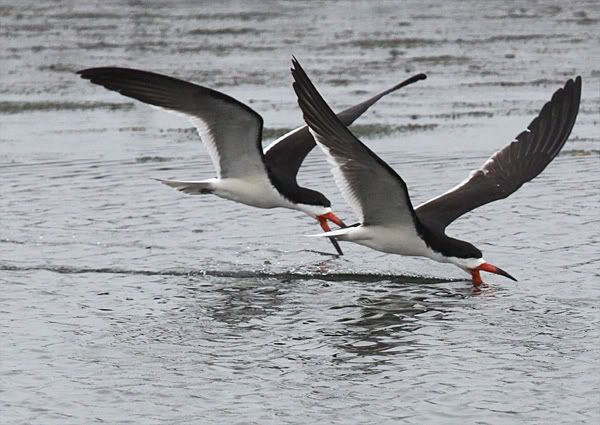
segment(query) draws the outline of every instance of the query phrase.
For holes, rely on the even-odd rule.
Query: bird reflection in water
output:
[[[419,331],[433,321],[453,321],[453,310],[458,307],[464,307],[464,302],[456,302],[475,296],[495,296],[495,291],[464,287],[462,283],[455,285],[450,283],[430,284],[413,283],[403,284],[391,283],[363,294],[357,298],[355,303],[331,307],[332,310],[341,310],[343,316],[336,321],[344,326],[335,332],[335,337],[339,342],[335,345],[342,351],[335,356],[336,362],[356,361],[358,357],[366,361],[365,367],[369,368],[385,362],[387,357],[401,355],[419,355],[424,343],[423,336]]]

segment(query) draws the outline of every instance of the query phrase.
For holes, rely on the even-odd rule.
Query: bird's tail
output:
[[[192,195],[207,194],[213,193],[214,189],[212,182],[208,181],[180,181],[172,180],[154,179],[179,191]]]

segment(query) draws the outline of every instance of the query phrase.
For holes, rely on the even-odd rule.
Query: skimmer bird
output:
[[[549,102],[544,105],[539,114],[513,141],[495,153],[463,182],[441,195],[413,209],[405,182],[393,169],[358,139],[350,131],[335,115],[318,92],[296,59],[292,59],[293,86],[306,122],[318,145],[328,157],[336,182],[344,197],[361,220],[359,224],[322,234],[336,237],[340,240],[354,242],[382,252],[410,256],[421,256],[445,263],[452,263],[471,274],[473,284],[477,286],[483,283],[479,272],[486,271],[517,280],[508,273],[484,260],[482,252],[470,243],[447,236],[446,227],[462,215],[484,204],[507,197],[540,173],[559,152],[569,136],[578,114],[581,92],[581,77],[568,80],[564,86],[556,91]]]
[[[260,208],[270,208],[281,207],[300,211],[319,221],[323,231],[330,231],[328,220],[343,228],[344,224],[332,211],[329,199],[317,191],[302,187],[297,183],[297,174],[304,159],[316,144],[305,125],[282,136],[269,145],[263,153],[262,146],[263,118],[248,106],[221,92],[189,82],[159,74],[140,70],[116,67],[100,67],[78,71],[81,77],[118,93],[164,109],[185,114],[191,119],[207,149],[218,177],[197,181],[159,180],[165,184],[187,194],[212,194],[244,204]],[[349,125],[382,97],[405,86],[426,78],[424,74],[418,74],[380,93],[339,113],[338,117],[344,125]],[[335,238],[331,237],[331,241],[340,256],[342,252]]]

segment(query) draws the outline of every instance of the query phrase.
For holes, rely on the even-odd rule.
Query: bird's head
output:
[[[332,211],[331,207],[318,206],[314,205],[308,205],[298,204],[296,208],[305,213],[318,221],[321,225],[324,231],[328,231],[332,230],[328,226],[328,220],[340,227],[346,227],[345,223]]]
[[[330,200],[323,194],[317,191],[305,188],[298,188],[299,192],[298,200],[296,203],[296,208],[301,211],[314,218],[319,222],[325,231],[329,231],[327,223],[328,220],[341,227],[346,227],[342,220],[332,211]]]
[[[480,250],[468,242],[450,238],[446,239],[452,243],[452,254],[447,257],[452,263],[464,270],[471,275],[473,285],[478,286],[483,283],[480,273],[482,271],[488,272],[504,276],[515,281],[518,280],[505,271],[498,267],[484,260]]]

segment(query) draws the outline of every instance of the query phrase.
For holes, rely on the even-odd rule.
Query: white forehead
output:
[[[454,264],[464,269],[473,269],[477,267],[486,262],[483,258],[476,259],[472,258],[464,258],[450,257],[450,261]]]
[[[316,205],[300,204],[296,204],[295,207],[298,210],[303,212],[312,217],[316,217],[325,214],[331,213],[332,209],[329,207],[320,206]]]
[[[469,258],[449,257],[445,256],[438,252],[430,249],[428,249],[425,255],[426,256],[434,260],[445,263],[450,263],[455,265],[464,270],[468,270],[473,269],[477,267],[486,262],[483,258]]]

